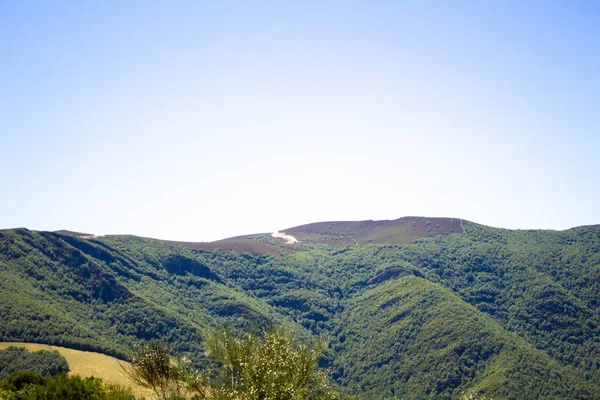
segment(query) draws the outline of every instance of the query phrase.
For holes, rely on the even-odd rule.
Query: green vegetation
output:
[[[600,386],[600,226],[581,227],[565,231],[512,231],[463,222],[460,233],[421,237],[410,243],[357,244],[350,240],[348,245],[302,244],[293,251],[278,250],[275,254],[227,253],[126,236],[89,239],[21,229],[0,231],[0,340],[39,342],[101,352],[125,358],[132,342],[148,343],[158,340],[194,362],[192,366],[201,370],[214,366],[214,360],[206,356],[204,339],[214,330],[230,326],[233,335],[275,325],[292,332],[304,344],[321,335],[330,339],[319,364],[330,370],[333,382],[342,394],[364,395],[368,398],[454,398],[469,394],[498,398],[594,398]],[[358,237],[340,224],[338,235]],[[438,225],[415,220],[418,229]],[[361,237],[380,237],[365,231]],[[305,237],[314,234],[302,227]]]
[[[30,352],[37,352],[41,350],[48,352],[57,352],[65,359],[68,364],[69,375],[78,375],[83,378],[90,377],[94,377],[102,379],[103,381],[128,387],[131,386],[136,397],[146,397],[150,392],[146,389],[135,385],[123,371],[120,364],[128,364],[111,356],[95,352],[76,350],[64,347],[35,343],[13,342],[0,342],[0,349],[5,349],[9,347],[25,348]],[[35,370],[34,368],[28,367],[23,369]]]
[[[175,397],[180,398],[184,396],[185,381],[187,378],[187,370],[183,359],[174,357],[166,346],[156,342],[155,342],[136,348],[130,358],[130,364],[123,364],[121,367],[134,383],[142,387],[152,390],[160,400],[164,400]]]
[[[35,372],[27,371],[19,371],[11,374],[5,379],[0,382],[0,399],[5,400],[134,400],[131,390],[117,385],[104,383],[101,379],[91,377],[83,379],[77,375],[73,376],[68,376],[63,373],[53,376],[43,376]]]
[[[561,365],[546,354],[530,346],[521,338],[505,330],[489,316],[485,316],[447,290],[426,280],[411,275],[369,289],[351,301],[348,307],[338,318],[346,323],[338,335],[341,342],[335,348],[336,352],[347,355],[334,361],[339,380],[354,392],[363,393],[370,399],[384,394],[390,397],[425,399],[450,399],[474,388],[495,398],[592,398],[594,393],[588,386],[579,382],[572,369]],[[552,386],[543,385],[547,381],[552,381]],[[366,373],[377,369],[377,374]],[[538,383],[530,385],[533,379]]]
[[[172,356],[166,346],[158,343],[152,343],[137,349],[131,357],[131,364],[124,368],[126,372],[138,385],[151,389],[160,400],[194,398],[209,400],[318,400],[339,399],[339,394],[332,390],[325,372],[317,371],[318,361],[325,347],[324,341],[312,346],[296,343],[293,335],[281,329],[272,329],[260,335],[246,334],[241,337],[234,337],[228,331],[212,335],[207,342],[207,352],[217,366],[216,370],[195,371],[189,367],[189,361],[184,358]]]
[[[69,372],[69,367],[65,358],[56,351],[44,351],[30,352],[25,349],[12,346],[0,351],[0,380],[7,378],[12,373],[17,371],[26,370],[33,371],[45,376],[50,375],[55,375],[59,373],[65,373]]]
[[[298,400],[307,399],[321,400],[336,399],[340,396],[331,389],[326,374],[317,370],[318,361],[325,347],[325,342],[318,342],[314,347],[295,343],[294,337],[285,331],[276,329],[264,332],[261,337],[253,334],[247,334],[241,338],[232,337],[230,333],[216,334],[208,341],[207,348],[209,355],[213,357],[220,367],[216,379],[212,380],[202,377],[194,386],[204,400],[225,400],[242,398],[249,400]]]

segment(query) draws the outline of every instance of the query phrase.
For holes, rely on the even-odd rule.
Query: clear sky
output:
[[[392,219],[408,215],[458,217],[498,227],[563,229],[600,222],[600,2],[594,1],[282,1],[102,1],[0,0],[0,228],[24,227],[40,230],[68,229],[98,234],[125,233],[168,239],[206,241],[248,233],[267,232],[316,221],[335,220]]]

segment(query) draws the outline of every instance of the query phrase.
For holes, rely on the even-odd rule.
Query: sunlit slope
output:
[[[134,384],[122,370],[121,365],[126,366],[128,363],[107,355],[94,352],[76,350],[59,346],[54,346],[43,344],[19,342],[0,342],[0,349],[4,349],[11,346],[22,347],[32,352],[43,350],[52,351],[58,351],[66,360],[69,366],[70,374],[85,377],[97,377],[107,382],[116,383],[128,387],[132,387],[135,394],[139,396],[143,395],[147,396],[151,393],[146,389],[142,388]]]
[[[394,220],[337,221],[313,223],[286,229],[283,231],[293,236],[303,243],[318,244],[326,244],[335,246],[369,244],[401,244],[412,243],[415,238],[458,233],[462,233],[462,220],[457,218],[404,217]]]
[[[168,244],[179,244],[187,247],[212,251],[218,249],[225,252],[248,252],[279,255],[286,252],[294,252],[306,250],[308,245],[323,244],[331,246],[354,246],[364,244],[401,244],[412,243],[415,238],[461,233],[463,220],[455,218],[403,217],[393,220],[335,221],[312,223],[284,229],[283,232],[294,237],[296,243],[287,243],[285,239],[276,238],[270,233],[257,234],[228,238],[212,242],[187,242],[161,241]],[[74,235],[80,235],[67,231],[61,231]]]
[[[508,332],[490,317],[482,313],[439,285],[414,276],[406,276],[368,289],[348,302],[347,309],[338,316],[341,327],[336,350],[343,355],[334,362],[342,380],[352,392],[364,393],[368,398],[393,397],[419,399],[455,398],[466,393],[482,393],[493,398],[590,398],[594,395],[590,387],[578,388],[579,382],[573,371],[561,365],[517,336]]]
[[[105,244],[47,232],[36,232],[20,229],[3,231],[0,236],[0,321],[0,337],[6,341],[34,341],[105,353],[123,357],[137,340],[159,340],[169,344],[178,351],[202,355],[202,332],[224,326],[251,328],[273,324],[294,325],[276,312],[267,304],[223,284],[217,275],[208,271],[196,261],[168,253],[154,263],[151,250],[145,254],[146,259],[137,260]]]

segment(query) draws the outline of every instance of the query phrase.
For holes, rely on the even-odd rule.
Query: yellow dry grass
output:
[[[75,374],[84,377],[94,376],[102,379],[103,381],[115,383],[128,387],[132,387],[136,398],[144,397],[148,398],[151,397],[151,391],[140,387],[134,384],[122,370],[119,363],[128,364],[113,357],[98,353],[71,349],[63,347],[34,343],[12,342],[0,342],[0,349],[4,349],[11,346],[19,347],[23,347],[30,351],[48,350],[49,351],[57,350],[66,360],[70,369],[70,374]]]

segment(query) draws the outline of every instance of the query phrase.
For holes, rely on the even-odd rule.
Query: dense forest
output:
[[[473,394],[496,398],[598,398],[600,383],[600,226],[580,227],[565,231],[504,230],[462,221],[459,227],[435,235],[424,221],[421,234],[406,240],[392,240],[389,232],[354,239],[345,231],[340,241],[331,233],[320,233],[327,241],[282,246],[266,234],[243,239],[257,248],[278,249],[259,252],[230,251],[228,247],[211,249],[128,236],[83,238],[69,233],[38,232],[21,229],[0,231],[0,340],[38,342],[100,352],[125,358],[134,343],[159,340],[179,354],[191,357],[200,369],[210,364],[202,350],[208,333],[226,327],[234,332],[255,331],[273,325],[284,327],[301,340],[310,341],[317,337],[327,337],[329,345],[320,360],[340,392],[372,399],[397,398],[458,398]]]
[[[51,376],[56,374],[69,372],[69,367],[65,358],[56,351],[50,351],[42,350],[34,352],[28,352],[25,348],[11,346],[0,351],[0,380],[6,379],[14,372],[25,370],[35,372],[43,376]]]

